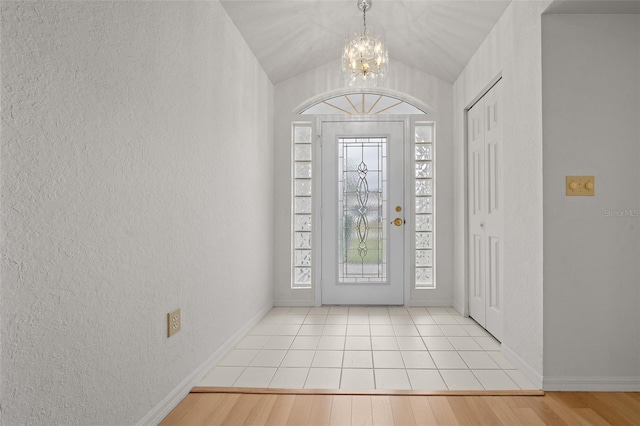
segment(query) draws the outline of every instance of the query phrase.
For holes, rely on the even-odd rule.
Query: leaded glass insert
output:
[[[414,234],[415,266],[414,270],[415,288],[420,289],[434,289],[436,286],[433,278],[435,250],[434,215],[435,173],[434,129],[432,123],[417,123],[415,127],[414,141],[415,149],[414,163],[415,167],[414,180],[415,184],[414,198],[415,212],[414,216],[415,230]]]
[[[339,228],[341,233],[339,237],[339,257],[338,280],[344,283],[368,283],[385,282],[387,278],[386,251],[387,234],[386,195],[387,138],[339,138],[339,164],[338,189]]]
[[[312,128],[310,124],[293,124],[293,162],[292,215],[292,241],[293,247],[292,270],[292,288],[310,288],[312,283],[312,216],[313,204],[312,193],[313,189],[312,172]]]

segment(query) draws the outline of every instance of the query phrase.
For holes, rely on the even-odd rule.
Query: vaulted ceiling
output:
[[[221,0],[222,4],[274,84],[278,83],[340,58],[344,41],[350,32],[362,27],[362,13],[357,9],[357,0]],[[367,25],[376,27],[384,32],[389,51],[390,61],[398,61],[450,82],[454,81],[511,1],[497,0],[373,0],[373,7],[367,14]]]

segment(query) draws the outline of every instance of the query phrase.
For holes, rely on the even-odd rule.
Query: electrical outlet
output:
[[[177,333],[181,330],[181,310],[177,309],[167,314],[168,326],[168,337],[170,337]]]

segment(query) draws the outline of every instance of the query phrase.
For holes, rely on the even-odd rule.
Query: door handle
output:
[[[402,218],[397,218],[393,220],[392,224],[396,225],[394,226],[399,226],[403,225],[404,221]]]

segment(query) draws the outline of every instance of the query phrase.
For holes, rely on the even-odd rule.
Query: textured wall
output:
[[[640,390],[640,216],[639,182],[640,140],[640,83],[640,15],[544,15],[542,45],[544,148],[544,380],[546,389],[575,389]],[[595,175],[595,197],[565,197],[565,175]]]
[[[297,116],[292,114],[298,107],[312,99],[319,101],[324,94],[340,92],[348,93],[349,87],[345,85],[339,61],[279,83],[275,88],[275,163],[276,174],[275,255],[275,301],[280,304],[315,304],[315,290],[290,289],[291,205],[291,120],[309,120],[311,116]],[[398,62],[391,61],[387,78],[380,84],[380,88],[393,95],[417,100],[431,109],[428,119],[437,121],[436,157],[437,161],[437,237],[437,290],[413,290],[410,296],[412,304],[443,304],[450,305],[452,297],[451,279],[452,273],[452,222],[451,215],[453,203],[452,184],[452,123],[451,112],[452,88],[451,84]]]
[[[2,222],[1,391],[2,421],[7,424],[131,424],[142,418],[252,317],[272,301],[273,87],[218,2],[2,2],[2,171],[1,206]],[[181,306],[184,329],[174,337],[166,339],[166,312]]]
[[[503,174],[505,202],[504,231],[505,235],[504,282],[504,328],[503,343],[529,367],[529,372],[541,379],[542,371],[543,260],[542,255],[542,144],[541,83],[541,14],[550,2],[524,1],[511,4],[454,84],[454,180],[455,205],[454,240],[454,298],[456,306],[463,307],[467,305],[466,274],[466,250],[465,157],[464,112],[498,75],[502,74],[504,127],[504,167]]]

